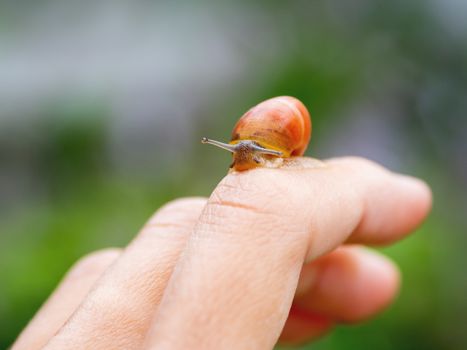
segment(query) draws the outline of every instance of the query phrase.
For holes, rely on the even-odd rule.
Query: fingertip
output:
[[[352,323],[361,321],[370,318],[388,307],[396,297],[400,288],[401,276],[400,270],[396,264],[391,260],[378,252],[362,247],[353,247],[358,257],[358,263],[360,272],[356,279],[354,289],[349,291],[348,308],[342,316],[340,320],[344,322]]]
[[[393,219],[391,224],[388,224],[380,230],[374,230],[379,233],[379,242],[377,238],[374,243],[377,245],[385,245],[401,239],[418,228],[426,218],[431,210],[432,202],[432,193],[430,187],[423,180],[407,175],[394,174],[393,176],[396,187],[393,192],[399,197],[397,203],[393,203]]]
[[[321,258],[314,263],[314,272],[315,280],[308,292],[296,296],[297,307],[329,317],[338,322],[351,323],[362,321],[376,314],[389,305],[396,296],[400,285],[400,272],[396,265],[389,259],[375,251],[355,246],[345,246]]]
[[[401,239],[421,225],[428,215],[431,209],[432,203],[432,193],[430,188],[424,181],[417,178],[405,175],[388,173],[384,178],[384,181],[376,182],[367,181],[367,185],[363,213],[360,223],[346,242],[375,245],[386,245]]]
[[[418,225],[429,213],[431,211],[433,198],[432,191],[429,185],[424,181],[418,178],[407,175],[394,174],[394,175],[402,189],[406,191],[408,197],[410,197],[413,210],[412,215],[414,218],[414,226]]]

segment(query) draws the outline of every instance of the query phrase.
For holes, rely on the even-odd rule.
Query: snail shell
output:
[[[269,99],[253,107],[242,116],[234,127],[231,140],[229,144],[203,138],[202,142],[212,144],[227,150],[233,153],[233,162],[231,168],[240,171],[260,166],[267,166],[275,158],[284,158],[303,155],[311,138],[312,124],[309,112],[303,104],[297,99],[286,95]]]

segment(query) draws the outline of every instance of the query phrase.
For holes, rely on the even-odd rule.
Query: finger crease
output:
[[[186,228],[187,226],[188,225],[172,223],[168,222],[166,223],[162,222],[158,222],[156,223],[151,223],[144,226],[144,229],[153,228]]]
[[[233,201],[227,201],[221,200],[223,201],[215,202],[211,202],[211,204],[216,205],[231,207],[244,209],[249,210],[255,212],[262,212],[261,210],[254,206],[252,206],[245,204]]]

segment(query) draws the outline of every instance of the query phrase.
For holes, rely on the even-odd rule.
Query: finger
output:
[[[172,270],[187,239],[205,204],[205,199],[199,198],[189,198],[172,202],[160,209],[125,250],[120,257],[97,284],[68,322],[50,342],[46,349],[81,349],[85,348],[100,349],[131,349],[140,347],[142,341],[152,316],[159,302]]]
[[[302,270],[292,308],[280,339],[289,343],[297,343],[313,339],[322,334],[323,326],[338,322],[351,323],[362,321],[375,315],[391,303],[398,291],[400,277],[398,269],[389,259],[378,253],[356,246],[343,246],[307,265]],[[317,320],[322,321],[313,323],[308,320]]]
[[[428,208],[429,194],[425,185],[415,179],[411,182],[371,166],[355,166],[354,171],[348,172],[333,164],[308,167],[308,159],[296,159],[293,166],[277,169],[260,168],[250,171],[230,174],[220,183],[211,196],[189,241],[167,288],[151,329],[147,342],[147,347],[200,348],[272,348],[279,337],[290,308],[301,268],[303,264],[336,248],[354,232],[360,230],[369,236],[368,226],[358,227],[365,221],[374,222],[373,216],[382,217],[377,221],[389,226],[388,231],[396,236],[413,228],[415,222],[409,216],[399,214],[405,211],[418,215],[421,210],[417,206]],[[367,190],[366,183],[370,177],[373,188],[390,187],[381,193]]]
[[[398,269],[390,260],[378,253],[358,246],[339,248],[333,252],[317,260],[302,270],[302,278],[314,279],[306,291],[302,289],[302,293],[296,296],[294,302],[298,308],[332,318],[336,321],[351,323],[361,321],[373,316],[389,305],[398,292],[400,276]]]
[[[286,345],[298,345],[318,338],[332,330],[334,323],[330,318],[317,314],[315,314],[309,311],[304,312],[304,311],[292,305],[288,317],[280,336],[279,343]]]
[[[363,200],[360,204],[364,208],[359,224],[347,241],[349,243],[361,243],[373,245],[387,244],[400,239],[415,229],[423,220],[432,207],[431,190],[423,181],[409,176],[391,173],[377,164],[366,159],[355,157],[330,159],[326,162],[340,171],[343,176],[350,174],[358,174],[358,178],[351,176],[355,181],[351,181],[350,185],[353,186]],[[390,192],[394,190],[394,179],[397,179],[397,192],[393,194]],[[390,214],[389,216],[377,215],[382,209]],[[414,192],[414,182],[418,183],[418,193]],[[400,200],[403,195],[403,201]]]
[[[119,249],[106,249],[89,254],[78,261],[65,276],[63,280],[57,288],[37,313],[20,335],[14,344],[11,350],[30,350],[42,348],[53,335],[57,332],[76,309],[97,280],[104,272],[117,258],[121,252]]]

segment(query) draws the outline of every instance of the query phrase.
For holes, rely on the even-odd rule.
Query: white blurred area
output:
[[[212,92],[244,72],[244,64],[242,54],[227,37],[230,31],[220,18],[199,6],[183,6],[149,2],[119,1],[76,1],[72,2],[48,1],[11,9],[14,32],[5,32],[0,47],[0,123],[15,121],[27,127],[31,119],[44,116],[36,112],[57,100],[88,99],[110,105],[111,144],[120,159],[132,160],[140,153],[149,147],[183,151],[190,139],[195,108],[204,99],[212,98]],[[136,153],[134,157],[125,157],[127,152]],[[177,134],[177,148],[172,141]]]
[[[19,25],[15,23],[15,32],[5,32],[2,49],[0,92],[6,103],[2,108],[10,107],[11,111],[23,108],[48,98],[65,94],[96,94],[100,96],[110,96],[117,100],[151,89],[154,97],[168,95],[168,91],[184,89],[194,94],[200,94],[200,90],[232,76],[240,69],[239,58],[231,44],[219,29],[222,25],[216,17],[211,16],[197,7],[192,8],[148,3],[140,4],[130,1],[80,2],[47,1],[42,5],[34,5],[32,9],[25,7],[23,12],[16,14],[21,20]]]
[[[201,136],[193,133],[203,112],[223,99],[227,93],[240,89],[249,89],[241,84],[248,76],[252,64],[268,60],[269,65],[280,58],[279,42],[274,41],[274,23],[260,7],[249,8],[247,4],[218,5],[212,2],[183,3],[117,0],[113,1],[68,1],[51,0],[42,2],[26,1],[13,1],[1,4],[0,19],[3,24],[0,28],[0,142],[2,165],[0,172],[0,206],[9,206],[28,197],[41,195],[43,174],[37,174],[40,160],[37,155],[37,149],[47,143],[50,136],[43,124],[48,123],[53,127],[75,123],[69,115],[49,114],[55,108],[71,109],[89,105],[102,106],[106,113],[106,157],[113,170],[124,173],[149,168],[153,175],[154,171],[169,164],[174,167],[188,157]],[[258,65],[250,87],[267,79],[266,70]]]
[[[161,118],[166,126],[170,119],[189,119],[191,107],[211,93],[250,72],[250,66],[264,60],[269,65],[279,62],[294,45],[293,30],[286,30],[295,20],[286,13],[281,23],[274,22],[274,13],[265,7],[251,5],[247,2],[233,2],[226,6],[209,1],[195,2],[175,2],[116,0],[98,1],[71,1],[47,0],[43,1],[10,1],[2,5],[0,40],[0,122],[10,118],[29,118],[50,99],[72,96],[98,97],[110,102],[115,108],[115,117],[123,118]],[[467,9],[467,2],[460,0],[431,0],[425,3],[437,19],[450,31],[460,36],[467,34],[467,25],[463,15]],[[328,19],[338,26],[360,18],[365,15],[371,1],[359,0],[350,5],[337,1],[323,2],[322,6],[304,7],[313,19],[315,9],[324,11]],[[256,79],[266,78],[261,66],[255,65]]]

